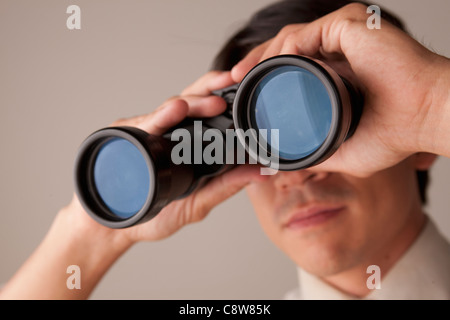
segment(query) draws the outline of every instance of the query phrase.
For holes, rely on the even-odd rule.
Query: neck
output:
[[[412,216],[405,225],[400,233],[398,233],[395,238],[388,242],[386,246],[382,247],[357,265],[340,273],[329,276],[322,279],[339,290],[355,297],[361,298],[369,294],[372,290],[367,287],[366,282],[371,273],[367,271],[368,266],[373,265],[379,266],[381,273],[381,280],[403,255],[417,238],[424,226],[426,221],[426,216],[421,211]]]

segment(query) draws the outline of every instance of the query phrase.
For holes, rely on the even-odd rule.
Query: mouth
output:
[[[342,205],[311,205],[313,206],[304,207],[297,210],[292,214],[288,217],[287,221],[283,224],[284,228],[291,229],[301,229],[321,224],[335,217],[341,213],[346,207]]]

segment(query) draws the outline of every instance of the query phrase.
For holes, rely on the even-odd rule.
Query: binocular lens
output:
[[[130,218],[142,208],[147,200],[151,181],[148,167],[145,159],[142,154],[136,146],[127,140],[122,138],[113,138],[103,144],[100,148],[94,161],[93,172],[93,181],[97,192],[104,204],[109,209],[111,213],[122,219]]]
[[[177,198],[189,193],[194,186],[197,178],[194,166],[188,165],[176,165],[171,162],[171,153],[174,143],[168,137],[150,135],[145,131],[132,127],[123,126],[117,127],[103,128],[91,134],[83,143],[77,156],[75,168],[75,189],[80,201],[88,213],[98,222],[111,228],[125,228],[151,219],[156,215],[169,203]]]
[[[332,118],[332,105],[327,90],[321,81],[312,73],[306,69],[295,66],[282,66],[270,72],[262,78],[256,87],[250,102],[251,122],[255,128],[267,130],[268,142],[272,141],[271,136],[271,129],[279,129],[279,141],[278,152],[280,158],[288,160],[297,160],[308,156],[320,147],[328,135]],[[271,151],[277,146],[271,145]]]
[[[263,164],[273,164],[276,157],[275,168],[283,171],[298,170],[319,164],[331,156],[344,141],[353,134],[359,119],[363,102],[362,95],[344,78],[323,62],[302,56],[290,55],[283,55],[266,59],[250,70],[241,82],[235,96],[233,107],[233,119],[239,140],[245,147],[250,157]],[[250,129],[258,133],[252,135],[244,134]]]

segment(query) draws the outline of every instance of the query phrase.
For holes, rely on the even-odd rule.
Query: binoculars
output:
[[[186,119],[160,136],[152,135],[133,127],[109,127],[94,132],[81,145],[75,163],[75,188],[79,199],[86,211],[98,222],[110,228],[125,228],[150,220],[172,201],[186,197],[214,176],[221,174],[239,164],[236,149],[241,149],[245,155],[245,161],[284,171],[304,169],[318,164],[329,158],[345,140],[353,134],[359,121],[363,106],[363,95],[352,84],[323,62],[303,56],[291,55],[281,55],[262,61],[250,71],[239,84],[213,92],[227,101],[227,111],[215,117],[202,119]],[[229,143],[229,136],[235,137],[239,145]],[[225,155],[226,161],[214,161],[221,154]],[[209,154],[209,159],[202,159],[203,154]],[[181,145],[181,137],[186,144]],[[189,137],[194,137],[194,144]]]

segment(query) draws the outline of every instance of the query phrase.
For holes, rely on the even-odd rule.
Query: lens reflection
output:
[[[150,182],[150,176],[148,167],[145,159],[137,147],[126,139],[118,138],[113,138],[104,144],[99,151],[95,161],[93,174],[95,186],[99,195],[110,211],[118,217],[123,219],[129,218],[138,212],[142,208],[146,201],[149,192]]]
[[[332,107],[328,92],[322,81],[309,71],[296,66],[282,66],[268,73],[260,82],[256,88],[251,100],[251,120],[257,129],[267,129],[269,144],[271,140],[270,129],[279,129],[279,157],[288,160],[298,160],[309,155],[319,148],[327,137],[332,122]]]

